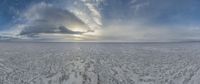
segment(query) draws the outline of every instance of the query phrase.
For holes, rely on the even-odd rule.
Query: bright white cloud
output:
[[[100,9],[100,3],[103,3],[103,0],[75,0],[71,1],[68,1],[68,3],[73,3],[75,4],[70,4],[70,6],[68,5],[67,4],[66,9],[70,10],[72,12],[83,21],[93,30],[101,28],[102,24],[102,17],[99,7]]]

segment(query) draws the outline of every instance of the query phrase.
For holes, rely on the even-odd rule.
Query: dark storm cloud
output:
[[[44,33],[48,34],[53,33],[68,34],[81,34],[85,32],[83,32],[73,31],[63,26],[61,26],[57,28],[55,28],[49,25],[40,25],[38,26],[32,26],[31,28],[31,26],[25,29],[20,32],[20,35],[25,35],[30,36],[39,34]]]

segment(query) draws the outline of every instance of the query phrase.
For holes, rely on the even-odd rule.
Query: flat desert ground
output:
[[[10,43],[2,42],[0,44],[0,84],[200,84],[200,43],[196,42],[168,43],[24,43],[15,42]]]

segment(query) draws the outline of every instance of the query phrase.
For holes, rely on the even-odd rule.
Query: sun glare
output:
[[[98,39],[98,38],[101,34],[99,30],[97,31],[92,32],[88,32],[81,34],[75,34],[71,36],[73,36],[73,40],[78,41],[85,41],[83,40],[87,41],[86,40]],[[81,30],[77,30],[79,29],[75,30],[73,31],[83,31]]]

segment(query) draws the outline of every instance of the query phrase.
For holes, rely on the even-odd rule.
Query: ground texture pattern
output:
[[[200,43],[0,43],[0,84],[200,84]]]

